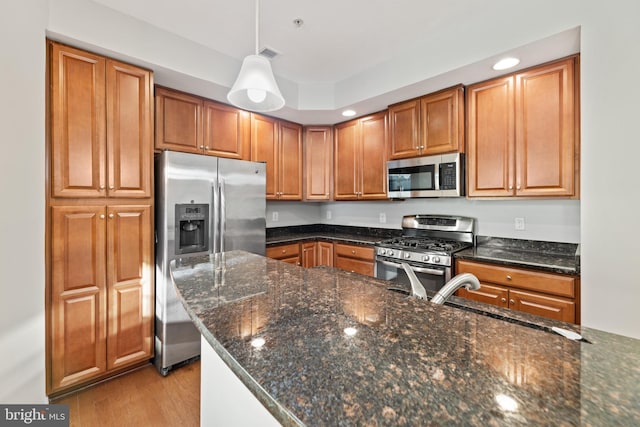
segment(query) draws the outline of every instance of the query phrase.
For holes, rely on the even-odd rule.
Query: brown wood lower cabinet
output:
[[[309,268],[324,265],[371,276],[374,276],[374,251],[373,247],[334,242],[322,241],[312,241],[314,242],[294,243],[281,245],[271,246],[266,249],[266,256],[275,259]]]
[[[291,244],[279,245],[266,248],[266,256],[270,258],[297,265],[301,265],[300,243],[293,243]]]
[[[579,279],[575,277],[516,268],[462,260],[457,260],[456,265],[456,273],[471,273],[478,277],[481,283],[481,288],[472,292],[462,288],[457,292],[458,296],[477,301],[544,317],[571,323],[580,324]]]
[[[371,276],[374,276],[374,251],[373,247],[358,245],[354,245],[342,243],[334,243],[334,267],[349,271]]]
[[[152,209],[150,205],[52,206],[51,211],[51,261],[50,323],[51,369],[50,394],[96,379],[110,372],[145,361],[153,356],[152,338],[153,334],[152,316],[153,308]]]

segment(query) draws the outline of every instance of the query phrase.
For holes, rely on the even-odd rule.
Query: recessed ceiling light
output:
[[[350,110],[344,110],[342,113],[343,116],[347,117],[351,117],[356,115],[356,112],[354,110]]]
[[[512,57],[508,57],[500,60],[491,67],[495,70],[503,70],[514,67],[520,63],[520,59]]]

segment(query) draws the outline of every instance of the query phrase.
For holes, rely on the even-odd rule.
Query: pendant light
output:
[[[239,74],[233,86],[227,95],[227,98],[230,103],[240,108],[257,112],[266,112],[278,110],[284,106],[285,101],[278,87],[273,75],[269,60],[259,54],[259,27],[260,11],[259,4],[260,0],[256,0],[256,18],[255,39],[256,49],[254,55],[250,55],[244,58]]]

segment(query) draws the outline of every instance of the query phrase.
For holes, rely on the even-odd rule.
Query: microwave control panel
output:
[[[440,163],[440,190],[455,190],[457,187],[457,166],[455,162],[450,162],[446,163]]]

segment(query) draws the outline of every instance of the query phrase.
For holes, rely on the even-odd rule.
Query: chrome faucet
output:
[[[441,305],[456,291],[463,286],[468,290],[476,290],[480,288],[480,283],[477,277],[470,273],[463,273],[454,277],[445,284],[436,294],[430,302]],[[420,299],[427,299],[426,290],[410,266],[406,263],[400,263],[409,278],[412,290],[412,295]]]
[[[464,273],[457,275],[447,282],[436,294],[432,299],[431,302],[437,304],[442,304],[457,290],[464,286],[468,290],[476,290],[480,288],[480,283],[477,277],[470,273]]]
[[[422,299],[427,299],[426,291],[424,287],[417,277],[414,272],[411,268],[407,263],[401,263],[401,264],[409,279],[411,285],[412,291],[412,296]]]

